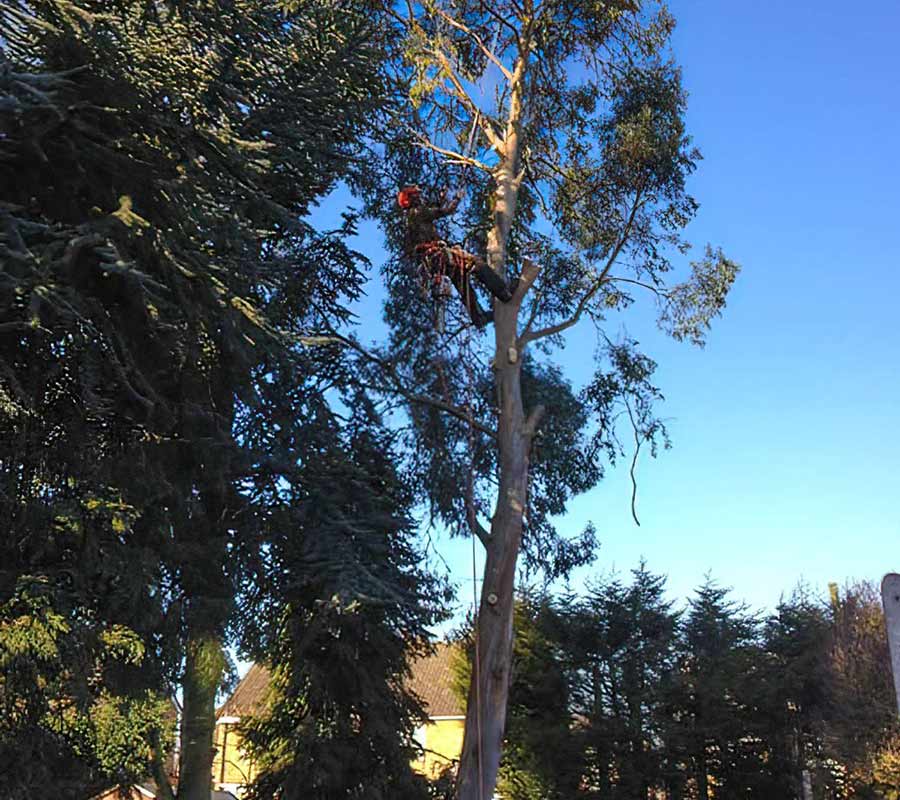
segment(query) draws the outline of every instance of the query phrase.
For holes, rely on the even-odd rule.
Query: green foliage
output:
[[[804,774],[815,798],[877,798],[893,800],[897,797],[897,723],[887,674],[884,631],[877,591],[871,584],[850,584],[831,608],[800,586],[763,621],[708,578],[681,612],[665,597],[665,579],[641,564],[626,582],[612,575],[592,585],[586,596],[520,596],[516,603],[516,636],[506,744],[497,794],[506,800],[655,797],[670,800],[698,800],[704,796],[732,798],[802,798]],[[467,653],[455,667],[455,692],[465,700],[471,672],[472,636],[466,632]]]
[[[132,679],[145,657],[143,644],[135,633],[120,625],[102,626],[65,606],[66,597],[55,591],[46,579],[23,576],[12,597],[0,606],[0,753],[4,757],[0,769],[0,793],[11,800],[32,798],[35,785],[56,786],[63,797],[142,779],[156,757],[164,757],[172,744],[173,707],[161,696]]]
[[[290,524],[275,530],[266,545],[268,559],[260,579],[270,581],[281,605],[279,615],[267,623],[261,613],[255,655],[264,656],[273,670],[268,711],[244,725],[243,737],[260,772],[251,790],[251,798],[425,798],[425,780],[413,774],[410,764],[414,757],[413,731],[425,716],[421,706],[404,687],[410,657],[426,648],[427,627],[439,619],[446,596],[424,573],[408,513],[409,495],[392,468],[391,438],[365,425],[342,432],[325,429],[303,445],[308,455],[284,490],[292,495],[289,505]]]
[[[307,429],[339,424],[324,395],[332,385],[353,383],[333,347],[308,347],[308,336],[349,322],[348,303],[360,295],[365,261],[344,242],[355,229],[352,215],[338,231],[320,232],[303,220],[314,202],[342,179],[363,180],[362,140],[382,109],[380,57],[367,16],[353,3],[310,2],[278,4],[241,0],[225,4],[35,0],[0,6],[0,273],[0,510],[10,525],[0,545],[0,603],[11,602],[24,575],[37,575],[50,599],[39,624],[18,621],[8,635],[33,661],[50,658],[57,673],[83,674],[83,656],[105,638],[103,674],[73,688],[36,676],[3,683],[9,708],[38,709],[25,720],[39,732],[30,740],[3,729],[4,764],[33,763],[16,778],[27,791],[87,793],[96,780],[128,779],[152,749],[159,779],[159,737],[135,718],[150,706],[123,707],[120,689],[170,691],[181,682],[209,690],[186,712],[192,736],[209,737],[218,664],[185,657],[191,642],[205,641],[217,655],[224,639],[241,640],[250,604],[280,609],[286,598],[278,586],[251,584],[275,536],[289,536],[298,519],[290,504],[301,501],[297,461],[319,455],[300,448]],[[71,688],[103,719],[108,735],[65,723],[86,742],[76,751],[41,715]],[[350,591],[367,561],[336,562],[343,550],[326,539],[339,533],[322,529],[322,563],[330,563],[334,591]],[[198,742],[199,760],[182,764],[183,784],[191,770],[205,781],[210,747]],[[111,775],[129,729],[133,733],[132,761]],[[294,602],[318,600],[299,585]],[[358,520],[352,502],[343,511],[349,526]]]
[[[685,130],[686,94],[668,48],[674,22],[663,3],[544,2],[538,5],[495,2],[412,3],[405,14],[386,16],[389,89],[408,126],[387,132],[386,158],[377,184],[368,187],[368,210],[382,221],[394,257],[384,269],[390,295],[384,311],[392,333],[380,356],[398,379],[387,381],[377,368],[368,373],[390,399],[398,381],[407,389],[404,399],[428,397],[464,410],[488,430],[497,426],[497,393],[491,346],[455,316],[445,338],[436,335],[403,251],[402,223],[391,201],[398,185],[411,181],[436,190],[454,182],[468,190],[459,227],[449,227],[448,240],[463,240],[473,252],[483,253],[497,230],[496,208],[504,169],[521,170],[521,181],[499,271],[516,276],[526,255],[541,263],[541,276],[524,300],[517,327],[522,353],[521,389],[526,411],[541,403],[545,409],[530,459],[529,503],[522,549],[529,566],[554,577],[590,560],[595,545],[590,530],[573,542],[561,536],[552,523],[570,499],[601,481],[606,463],[645,447],[654,454],[669,441],[655,408],[663,395],[649,380],[655,365],[628,336],[614,342],[608,333],[643,292],[657,303],[661,328],[677,339],[702,344],[711,320],[720,314],[739,267],[719,251],[709,248],[684,281],[670,280],[688,246],[683,233],[698,208],[685,186],[700,157]],[[494,440],[439,411],[414,400],[407,403],[409,470],[421,479],[421,499],[434,519],[455,532],[469,530],[466,494],[480,519],[491,518],[499,461]],[[575,317],[590,318],[597,329],[596,376],[586,387],[574,387],[545,361],[563,341],[560,333]],[[509,165],[489,137],[508,135],[516,91],[523,109],[515,127],[521,151]],[[508,71],[528,60],[517,91],[484,50],[487,46]],[[475,159],[461,169],[429,145]],[[524,346],[530,333],[541,331],[540,338]]]

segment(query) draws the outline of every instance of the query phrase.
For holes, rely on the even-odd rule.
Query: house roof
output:
[[[453,656],[456,649],[453,645],[439,642],[434,653],[414,661],[411,666],[412,673],[409,688],[423,700],[429,717],[464,716],[464,709],[452,689],[453,675]]]
[[[409,687],[423,702],[429,717],[464,716],[464,709],[452,690],[452,660],[455,647],[447,643],[439,643],[433,654],[414,660],[411,665],[411,676]],[[271,674],[262,664],[254,663],[228,699],[217,711],[217,718],[228,717],[240,717],[259,711],[263,705]]]
[[[254,713],[262,707],[270,678],[270,673],[266,667],[258,663],[254,663],[238,684],[230,697],[217,712],[217,717],[240,717]]]

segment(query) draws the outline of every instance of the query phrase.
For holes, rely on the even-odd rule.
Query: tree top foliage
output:
[[[386,85],[394,101],[395,117],[380,181],[369,193],[367,208],[383,222],[393,259],[384,267],[389,294],[385,315],[392,328],[388,347],[378,352],[372,382],[410,408],[412,465],[434,517],[454,529],[472,529],[472,519],[487,518],[496,485],[497,365],[508,358],[507,344],[494,348],[458,318],[445,337],[435,333],[404,248],[403,221],[392,201],[398,186],[416,181],[436,200],[439,188],[456,183],[468,191],[457,224],[448,228],[445,239],[460,240],[502,274],[519,279],[512,344],[521,356],[521,388],[527,418],[536,422],[524,551],[528,563],[558,575],[586,558],[593,547],[592,531],[573,541],[560,538],[551,518],[563,512],[568,498],[597,484],[607,461],[668,445],[667,431],[653,408],[663,395],[652,379],[656,365],[631,337],[618,335],[625,312],[642,298],[656,304],[660,328],[676,339],[702,345],[711,320],[720,314],[739,267],[720,250],[708,245],[681,279],[676,274],[689,249],[684,230],[699,208],[687,185],[700,157],[683,124],[687,98],[669,46],[674,20],[663,2],[496,1],[412,2],[378,4],[387,33]],[[577,387],[549,360],[565,342],[563,334],[581,322],[594,329],[596,373],[586,387]],[[541,266],[529,272],[527,258]]]

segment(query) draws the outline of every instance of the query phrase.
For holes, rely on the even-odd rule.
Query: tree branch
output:
[[[499,59],[493,51],[488,47],[477,33],[445,12],[441,9],[436,7],[435,9],[439,15],[453,27],[461,31],[474,40],[487,58],[500,69],[503,74],[508,80],[512,81],[512,74]]]
[[[488,139],[491,146],[499,152],[503,145],[503,141],[501,140],[466,89],[443,50],[435,49],[433,53],[441,65],[453,87],[453,92],[468,109],[473,119],[477,123]]]
[[[476,420],[472,419],[470,414],[464,409],[431,396],[417,393],[410,390],[405,386],[401,377],[390,363],[370,352],[354,340],[335,333],[322,336],[299,337],[298,341],[305,346],[320,346],[326,344],[339,344],[352,349],[380,368],[390,380],[393,385],[393,390],[409,402],[429,406],[445,412],[466,423],[493,439],[497,436],[496,432]]]
[[[544,405],[540,404],[532,409],[527,418],[523,426],[522,433],[530,440],[535,434],[538,426],[545,413],[546,409]]]
[[[452,150],[438,146],[425,136],[416,131],[413,131],[414,135],[419,139],[418,146],[430,149],[437,153],[446,157],[449,163],[467,164],[488,173],[491,173],[491,168],[482,162],[469,156],[464,155]]]
[[[600,273],[580,300],[574,312],[568,319],[556,324],[537,331],[525,333],[521,338],[523,345],[535,340],[558,334],[577,324],[590,301],[608,279],[609,272],[628,240],[638,211],[642,204],[641,197],[642,191],[639,189],[623,233]]]
[[[637,485],[635,473],[638,458],[641,446],[641,442],[638,430],[630,404],[626,399],[625,404],[633,430],[635,442],[635,449],[630,467],[630,477],[632,485],[631,508],[632,516],[636,524],[640,527],[640,522],[636,513],[636,507]]]

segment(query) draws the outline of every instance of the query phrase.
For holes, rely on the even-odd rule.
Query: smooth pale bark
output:
[[[477,647],[469,690],[464,740],[456,786],[458,800],[490,800],[494,794],[501,757],[506,721],[514,634],[513,623],[515,571],[522,540],[524,513],[527,501],[529,458],[535,420],[527,419],[522,399],[521,384],[522,353],[518,339],[518,315],[527,286],[523,281],[510,303],[494,303],[495,377],[499,409],[497,440],[499,472],[498,498],[488,540],[479,612],[476,624]],[[487,260],[492,269],[506,277],[507,242],[515,216],[519,190],[521,107],[527,51],[514,70],[509,120],[500,164],[495,173],[496,187],[494,195],[493,224],[487,240]]]
[[[200,635],[188,642],[183,689],[182,744],[177,799],[182,800],[209,800],[211,789],[216,695],[221,682],[224,666],[224,659],[220,642],[215,637]]]
[[[882,581],[882,598],[890,649],[895,691],[898,704],[898,710],[900,710],[900,574],[887,574]]]
[[[521,378],[524,344],[518,340],[518,320],[521,303],[537,274],[534,270],[529,279],[521,282],[511,303],[494,303],[495,375],[499,412],[497,439],[499,474],[498,498],[488,539],[479,613],[476,623],[477,648],[469,690],[464,740],[456,786],[458,800],[489,800],[493,797],[501,758],[505,729],[513,647],[513,614],[516,564],[521,546],[527,496],[530,449],[539,412],[527,418],[522,399]],[[487,259],[490,267],[503,277],[507,276],[507,242],[515,219],[521,175],[521,144],[525,80],[530,58],[532,23],[525,21],[520,41],[520,50],[510,77],[510,101],[498,166],[494,173],[493,222],[487,241]]]
[[[492,797],[499,767],[505,728],[513,642],[513,608],[515,572],[523,531],[523,516],[526,500],[531,435],[526,429],[521,393],[521,357],[511,364],[509,348],[516,346],[516,322],[518,303],[496,304],[495,323],[497,343],[497,380],[500,405],[498,432],[500,461],[499,495],[487,548],[484,578],[477,624],[477,652],[470,685],[463,747],[458,778],[457,794],[460,800],[479,800]]]

